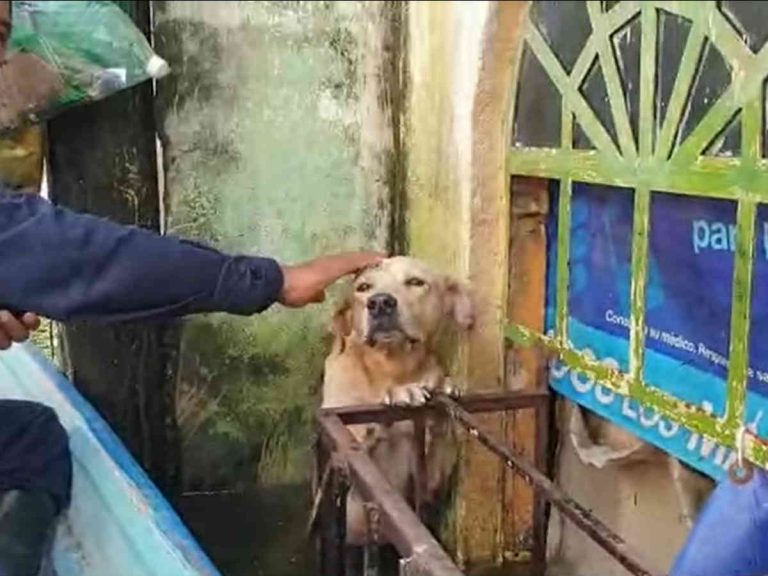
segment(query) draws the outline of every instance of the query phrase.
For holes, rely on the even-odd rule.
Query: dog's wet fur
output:
[[[334,336],[333,348],[326,360],[321,404],[325,408],[369,404],[422,405],[437,389],[454,395],[457,391],[439,364],[436,348],[441,336],[448,330],[468,331],[473,323],[473,306],[467,286],[456,279],[439,273],[420,260],[408,257],[393,257],[361,272],[355,279],[343,304],[334,316],[331,329]],[[416,449],[413,426],[409,421],[389,425],[359,425],[350,427],[351,432],[364,446],[392,486],[406,498],[412,500],[414,488]],[[437,423],[433,420],[427,423],[427,475],[424,504],[430,504],[445,485],[452,468],[451,458],[446,458],[436,428]],[[353,489],[347,503],[347,541],[352,545],[367,544],[367,531],[362,499]]]

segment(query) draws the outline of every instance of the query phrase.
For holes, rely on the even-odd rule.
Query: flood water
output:
[[[313,544],[305,538],[305,528],[310,507],[310,491],[307,485],[284,485],[280,486],[261,486],[249,493],[235,493],[188,495],[183,496],[178,503],[178,509],[188,527],[196,537],[224,576],[307,576],[315,573]]]

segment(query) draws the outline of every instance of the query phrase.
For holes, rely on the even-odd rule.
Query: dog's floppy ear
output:
[[[343,351],[345,337],[350,335],[352,331],[352,305],[348,297],[337,310],[334,314],[330,325],[329,330],[334,339],[334,348],[339,347],[338,353]]]
[[[447,277],[445,285],[446,309],[448,314],[462,330],[468,330],[472,328],[475,320],[474,311],[474,306],[469,288],[466,284],[455,279]]]

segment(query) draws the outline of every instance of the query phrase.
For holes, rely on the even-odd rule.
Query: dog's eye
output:
[[[419,278],[413,277],[406,279],[405,285],[411,287],[422,287],[426,285],[425,281]]]
[[[368,291],[372,288],[371,284],[366,282],[362,282],[356,286],[356,292],[363,293]]]

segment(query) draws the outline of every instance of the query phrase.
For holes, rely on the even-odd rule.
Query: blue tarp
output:
[[[697,518],[696,524],[670,572],[670,576],[763,576],[768,573],[768,475],[762,470],[757,470],[751,481],[742,485],[734,483],[727,479],[720,483]]]

